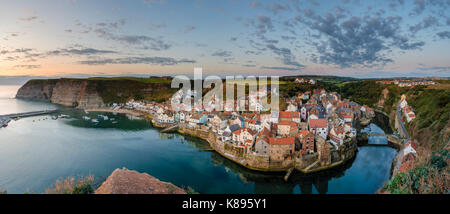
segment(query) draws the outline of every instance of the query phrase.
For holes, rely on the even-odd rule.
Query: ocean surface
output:
[[[378,145],[387,145],[386,137],[369,137],[369,146],[360,147],[356,159],[337,169],[313,175],[304,175],[298,172],[293,173],[287,183],[283,179],[284,174],[255,172],[239,166],[212,151],[206,151],[208,144],[200,140],[176,134],[161,134],[146,120],[121,114],[99,113],[88,113],[44,102],[25,101],[14,99],[15,94],[20,86],[0,86],[0,115],[23,112],[59,108],[63,113],[72,116],[68,119],[51,120],[50,115],[25,118],[15,121],[11,121],[7,128],[0,128],[0,187],[7,189],[8,193],[42,193],[58,179],[70,176],[79,176],[94,175],[96,185],[101,184],[114,169],[122,167],[148,173],[163,181],[171,182],[180,187],[191,187],[199,193],[362,193],[373,193],[388,180],[392,161],[396,153],[395,149]],[[83,115],[99,119],[99,125],[83,119]],[[371,132],[383,133],[382,129],[371,123]],[[118,122],[102,119],[98,114],[106,115]]]

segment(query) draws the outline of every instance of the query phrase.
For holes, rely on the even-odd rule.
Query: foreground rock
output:
[[[113,172],[106,180],[95,192],[97,194],[186,194],[185,190],[174,185],[170,183],[164,182],[146,173],[140,173],[136,171],[124,168],[114,170]]]

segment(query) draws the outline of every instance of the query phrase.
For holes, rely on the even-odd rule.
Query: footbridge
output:
[[[386,137],[389,143],[394,144],[396,146],[401,147],[403,144],[405,140],[395,135],[391,134],[386,134],[368,133],[362,133],[360,134],[364,140],[366,137],[368,141],[368,137]]]

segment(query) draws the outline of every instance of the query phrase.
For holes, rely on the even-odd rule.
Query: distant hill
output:
[[[291,80],[295,80],[297,78],[312,79],[316,80],[329,81],[337,81],[341,82],[350,81],[357,81],[361,79],[359,79],[350,77],[346,77],[326,75],[297,75],[293,76],[284,76],[279,79],[282,80],[287,81]]]

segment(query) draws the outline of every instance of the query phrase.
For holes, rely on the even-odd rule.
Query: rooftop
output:
[[[313,128],[318,128],[327,127],[327,120],[325,119],[311,119],[309,122],[310,127]]]
[[[288,137],[286,138],[269,138],[269,144],[274,145],[285,145],[294,144],[295,142],[295,138],[293,137]]]

